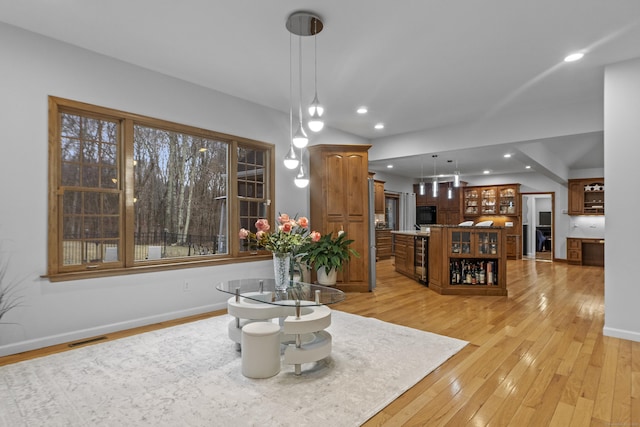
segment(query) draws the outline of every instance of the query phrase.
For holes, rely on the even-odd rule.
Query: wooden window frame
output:
[[[47,276],[51,282],[186,268],[209,266],[269,259],[271,254],[264,250],[249,253],[240,251],[240,241],[236,238],[239,228],[239,200],[236,182],[237,175],[238,147],[245,147],[262,150],[266,152],[265,167],[264,203],[268,221],[273,224],[275,217],[275,209],[272,201],[275,197],[275,145],[259,141],[144,116],[57,97],[49,96],[49,131],[48,218],[48,272]],[[133,251],[134,209],[133,129],[136,124],[208,138],[228,143],[228,163],[227,167],[229,178],[227,183],[228,217],[227,253],[193,257],[167,258],[151,261],[135,261]],[[64,267],[60,261],[62,238],[62,205],[61,200],[64,189],[59,185],[61,173],[60,142],[61,112],[120,122],[118,171],[121,182],[120,191],[120,213],[123,219],[120,223],[120,231],[122,252],[118,262],[87,264]]]

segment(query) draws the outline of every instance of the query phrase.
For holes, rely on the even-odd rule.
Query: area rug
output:
[[[221,316],[76,349],[71,351],[0,367],[0,425],[5,426],[345,426],[359,426],[466,345],[463,341],[334,310],[329,330],[333,337],[333,350],[330,357],[316,363],[304,364],[302,376],[295,376],[293,366],[283,365],[281,373],[271,378],[258,380],[246,378],[241,374],[241,357],[226,334],[230,316]]]

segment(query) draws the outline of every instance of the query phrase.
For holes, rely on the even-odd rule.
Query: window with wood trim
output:
[[[54,97],[50,97],[50,119],[49,276],[54,280],[126,273],[132,271],[230,262],[248,255],[267,254],[241,245],[236,232],[241,228],[253,229],[256,219],[265,217],[272,221],[274,213],[270,203],[273,193],[274,145]]]

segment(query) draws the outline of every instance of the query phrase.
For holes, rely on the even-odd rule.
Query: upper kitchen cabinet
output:
[[[467,187],[464,189],[463,208],[463,213],[465,217],[494,215],[519,216],[521,211],[520,202],[519,184],[512,184],[508,185],[475,187]]]
[[[590,178],[588,179],[570,179],[568,182],[569,195],[568,212],[569,215],[604,215],[604,205],[605,201],[604,192],[604,178]]]
[[[432,191],[432,182],[424,182],[424,194],[420,194],[420,184],[414,184],[413,188],[416,195],[416,206],[438,206],[438,196],[434,197]]]

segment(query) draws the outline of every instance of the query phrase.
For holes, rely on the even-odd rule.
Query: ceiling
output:
[[[498,108],[508,108],[510,112],[527,111],[582,102],[603,103],[603,69],[608,64],[640,56],[640,0],[458,0],[408,0],[396,3],[386,0],[280,0],[276,1],[170,0],[115,0],[105,1],[69,0],[0,0],[0,21],[288,113],[290,101],[289,90],[290,35],[284,24],[290,12],[310,10],[321,17],[325,28],[317,37],[317,71],[319,100],[326,106],[326,125],[368,139],[372,139],[467,122]],[[550,149],[571,168],[603,167],[602,132],[548,141]],[[505,160],[501,157],[508,144],[476,150],[440,153],[438,159],[456,159],[461,169],[469,171],[472,162],[502,174],[519,165],[516,158]],[[303,37],[303,102],[309,103],[313,95],[313,37]],[[432,165],[430,152],[426,162],[419,156],[395,160],[394,173],[418,177],[422,163]],[[562,63],[564,56],[578,49],[587,53],[583,60],[573,63]],[[361,116],[354,112],[359,105],[367,105],[369,113]],[[385,124],[383,131],[372,128],[377,121]],[[386,167],[384,159],[371,166]]]

